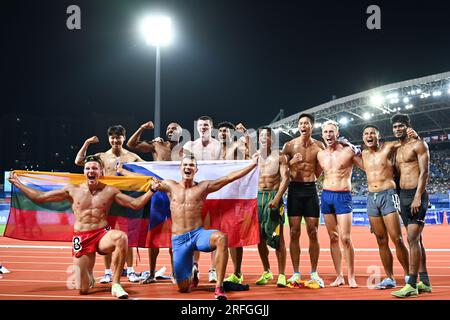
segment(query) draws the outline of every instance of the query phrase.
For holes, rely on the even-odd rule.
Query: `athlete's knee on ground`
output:
[[[185,281],[179,282],[177,284],[179,293],[186,293],[190,292],[190,281],[186,280]]]
[[[87,288],[82,288],[84,289],[80,289],[79,292],[80,295],[87,295],[89,291],[89,289]]]

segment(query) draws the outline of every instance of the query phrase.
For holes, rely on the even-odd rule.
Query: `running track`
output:
[[[0,237],[0,261],[13,273],[0,275],[0,300],[29,300],[42,299],[49,300],[84,299],[94,301],[116,299],[111,297],[109,284],[96,284],[89,295],[79,296],[77,290],[67,289],[68,270],[72,262],[70,243],[52,242],[37,242],[23,241]],[[250,284],[250,291],[228,292],[229,299],[264,300],[330,300],[334,299],[363,300],[373,299],[384,300],[396,300],[390,294],[391,290],[372,290],[367,288],[367,278],[378,268],[384,276],[374,236],[369,233],[368,227],[352,227],[352,237],[355,249],[355,266],[359,288],[351,289],[347,286],[336,288],[327,287],[323,289],[302,289],[276,288],[276,279],[278,271],[274,250],[270,252],[271,269],[274,274],[274,280],[266,286],[257,286],[253,284],[262,272],[262,266],[255,246],[245,248],[243,262],[244,283]],[[416,300],[450,300],[450,225],[434,225],[425,227],[424,236],[424,245],[428,251],[427,256],[428,269],[433,287],[433,293],[420,295]],[[153,284],[143,285],[126,282],[126,278],[123,278],[123,286],[133,299],[168,300],[191,299],[213,299],[213,285],[207,282],[207,272],[209,267],[210,255],[202,252],[200,263],[200,285],[189,294],[178,293],[175,286],[168,280],[163,280]],[[320,226],[319,235],[321,250],[318,270],[327,285],[335,279],[334,270],[329,250],[328,237],[324,226]],[[301,273],[308,274],[310,270],[307,235],[303,233],[301,237]],[[161,249],[156,268],[167,267],[166,275],[170,275],[171,267],[167,249]],[[140,260],[135,268],[139,272],[148,269],[147,249],[140,249]],[[404,286],[403,271],[394,254],[394,271],[399,286]],[[103,275],[103,258],[98,254],[94,274],[98,280]],[[287,277],[293,274],[288,250],[287,257]],[[232,271],[231,259],[227,268],[227,274]],[[343,271],[346,276],[345,263],[343,259]],[[287,227],[284,233],[289,233]]]

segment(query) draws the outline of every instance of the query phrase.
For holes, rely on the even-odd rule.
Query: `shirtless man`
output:
[[[311,266],[311,279],[317,282],[320,287],[324,287],[324,283],[317,273],[317,268],[320,249],[318,238],[318,230],[320,214],[319,200],[316,187],[316,181],[322,172],[321,167],[317,163],[317,156],[318,152],[326,148],[323,143],[314,139],[311,137],[314,126],[314,116],[310,114],[301,114],[298,119],[298,129],[301,136],[286,143],[283,149],[282,153],[288,156],[290,181],[288,190],[287,211],[290,229],[290,252],[294,273],[289,282],[298,282],[300,278],[299,266],[300,262],[300,245],[299,241],[301,233],[301,221],[303,216],[306,224],[306,229],[309,239],[309,251]]]
[[[131,136],[126,145],[133,150],[144,153],[151,152],[154,161],[176,161],[181,159],[182,149],[179,143],[179,140],[182,133],[182,127],[177,123],[171,123],[167,126],[166,133],[167,142],[159,138],[157,138],[151,141],[143,141],[140,139],[144,130],[153,129],[154,127],[153,122],[149,121],[141,125],[139,129]],[[141,282],[144,284],[152,283],[156,281],[155,276],[156,263],[160,250],[159,248],[148,248],[150,274]],[[169,247],[169,253],[172,258],[172,249]],[[172,264],[172,271],[173,269],[173,262]]]
[[[193,141],[188,141],[183,147],[183,154],[193,156],[197,160],[219,160],[222,146],[220,142],[212,137],[213,121],[211,117],[207,116],[202,116],[197,119],[197,131],[200,137]],[[214,251],[211,255],[211,265],[208,277],[209,282],[216,282],[217,278],[214,261],[215,261],[214,255]],[[194,272],[197,276],[199,275],[198,268],[198,263],[200,254],[197,250],[194,254]]]
[[[221,144],[220,159],[225,160],[241,160],[248,159],[248,153],[246,148],[245,141],[239,140],[241,141],[234,142],[232,139],[232,135],[236,128],[232,123],[228,122],[222,122],[218,124],[218,139]],[[233,266],[234,272],[224,280],[227,281],[241,284],[243,281],[243,276],[241,272],[242,261],[243,255],[243,247],[230,247],[229,250]],[[242,130],[243,125],[241,124],[242,127],[240,127]]]
[[[126,133],[124,127],[120,125],[115,125],[110,127],[109,127],[107,132],[111,149],[105,152],[98,153],[95,155],[100,157],[104,164],[104,174],[107,175],[115,176],[117,165],[121,163],[143,161],[138,155],[123,148],[123,145],[126,139],[125,135]],[[85,164],[85,160],[87,150],[91,144],[100,142],[97,136],[93,136],[85,141],[83,145],[77,154],[75,161],[76,165],[82,166]],[[135,273],[133,266],[133,249],[129,248],[127,255],[127,277],[130,282],[139,282],[139,278]],[[104,257],[105,269],[104,277],[100,281],[100,283],[107,283],[112,281],[112,276],[111,263],[112,259],[111,255],[107,255]],[[115,225],[114,217],[109,217],[110,225]]]
[[[396,158],[396,167],[397,171],[400,175],[400,196],[401,216],[407,231],[407,236],[410,250],[409,263],[409,278],[406,285],[400,290],[392,293],[392,295],[402,298],[409,297],[414,297],[423,292],[432,292],[432,287],[428,275],[426,265],[426,258],[425,249],[422,242],[422,234],[425,223],[425,218],[428,205],[428,195],[426,191],[429,175],[429,152],[427,144],[420,140],[408,138],[407,131],[411,126],[408,115],[398,114],[391,118],[393,128],[394,136],[400,140],[401,144],[397,151]],[[419,275],[421,281],[417,284],[417,279]]]
[[[355,153],[351,147],[338,143],[337,139],[339,135],[339,128],[336,122],[329,120],[322,124],[322,136],[326,145],[326,149],[318,152],[317,157],[319,165],[323,168],[324,176],[323,190],[321,198],[321,210],[324,216],[325,223],[330,239],[330,246],[332,258],[337,275],[336,280],[329,285],[335,287],[345,284],[341,266],[342,257],[339,242],[340,239],[344,248],[344,255],[347,263],[348,271],[348,281],[350,288],[358,288],[355,278],[354,265],[354,250],[351,238],[352,214],[353,206],[351,192],[351,180],[353,165],[354,164],[363,169],[361,157]]]
[[[212,137],[211,132],[213,125],[213,121],[210,117],[206,116],[198,117],[197,124],[197,131],[201,137],[193,141],[189,141],[183,146],[184,150],[183,149],[184,155],[192,155],[198,160],[220,160],[221,143],[217,140]]]
[[[142,124],[138,130],[131,136],[126,145],[133,150],[144,153],[151,152],[154,161],[177,161],[181,159],[182,153],[182,149],[179,144],[179,140],[182,133],[182,127],[177,123],[171,123],[167,126],[166,133],[167,142],[159,138],[157,138],[151,141],[142,141],[140,138],[145,129],[154,129],[153,121],[149,121],[149,122]]]
[[[274,278],[270,270],[269,255],[268,244],[275,249],[277,258],[279,275],[277,281],[277,286],[284,287],[287,285],[285,274],[286,256],[286,250],[283,233],[284,223],[284,212],[283,208],[282,197],[288,186],[289,180],[288,166],[286,156],[280,155],[279,148],[273,148],[272,143],[274,137],[270,127],[262,127],[259,131],[259,164],[258,201],[258,217],[260,229],[260,242],[258,245],[258,251],[263,265],[264,271],[260,278],[256,282],[257,285],[264,285]]]
[[[95,284],[93,273],[96,252],[103,255],[112,253],[115,267],[111,294],[121,299],[129,297],[120,284],[121,272],[125,262],[128,244],[127,234],[118,230],[112,230],[108,225],[107,216],[113,202],[125,207],[137,210],[143,207],[150,199],[153,194],[151,190],[136,199],[120,192],[117,188],[103,184],[99,180],[103,173],[103,162],[98,156],[87,156],[84,167],[85,183],[78,185],[70,184],[60,189],[47,192],[39,191],[22,184],[14,173],[9,177],[9,181],[23,192],[31,200],[38,203],[63,201],[68,200],[72,203],[72,207],[75,217],[73,241],[73,257],[77,272],[77,285],[80,294],[87,294],[89,288]]]
[[[379,140],[380,138],[379,129],[376,125],[369,124],[364,127],[363,132],[363,140],[366,148],[362,153],[364,168],[367,178],[369,191],[367,205],[367,213],[369,217],[371,227],[371,231],[375,234],[377,241],[380,255],[386,274],[386,278],[376,285],[374,289],[379,289],[396,288],[396,283],[393,273],[393,259],[391,251],[389,247],[389,236],[395,245],[397,257],[407,276],[409,271],[408,251],[405,245],[402,237],[400,220],[399,216],[400,210],[400,202],[396,190],[396,185],[394,179],[394,166],[391,160],[393,154],[400,145],[400,142],[387,142],[380,146]]]
[[[174,266],[177,283],[180,292],[189,292],[191,288],[191,276],[193,272],[193,256],[194,250],[208,252],[216,250],[217,280],[215,290],[215,298],[221,300],[227,299],[223,287],[223,283],[228,257],[228,243],[227,235],[217,230],[207,230],[203,229],[202,214],[203,203],[208,195],[219,190],[226,185],[244,176],[257,167],[257,156],[254,157],[254,161],[248,166],[240,170],[235,171],[224,177],[214,180],[205,180],[198,183],[194,181],[195,174],[198,170],[196,161],[192,156],[187,156],[182,159],[180,169],[182,180],[178,182],[171,180],[165,180],[153,183],[151,188],[168,193],[170,200],[172,219],[172,242]],[[192,286],[195,287],[198,283],[198,278],[192,275]]]
[[[220,142],[221,146],[219,158],[221,160],[240,160],[249,159],[246,156],[245,142],[241,140],[239,141],[233,141],[232,136],[236,128],[232,123],[226,121],[218,124],[218,141]]]

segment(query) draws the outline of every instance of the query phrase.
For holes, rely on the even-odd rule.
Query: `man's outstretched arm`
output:
[[[123,193],[118,190],[115,196],[115,202],[120,205],[134,210],[138,210],[144,207],[149,200],[150,202],[150,200],[154,193],[154,192],[155,191],[150,189],[149,191],[137,198],[134,198]]]
[[[259,155],[256,152],[255,154],[252,158],[253,160],[251,164],[244,168],[236,171],[234,171],[229,174],[228,175],[218,179],[214,180],[208,181],[207,192],[208,193],[216,192],[226,185],[244,176],[250,172],[255,168],[257,167],[257,160]]]
[[[70,199],[70,196],[66,186],[61,189],[45,192],[31,188],[21,183],[17,177],[16,173],[12,172],[8,179],[10,183],[22,191],[27,197],[33,201],[38,203],[51,202],[57,202],[66,200]]]

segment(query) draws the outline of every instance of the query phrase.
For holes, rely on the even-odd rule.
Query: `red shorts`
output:
[[[74,231],[72,242],[72,255],[77,258],[79,258],[85,254],[99,252],[97,253],[102,254],[102,253],[98,251],[98,244],[103,237],[111,229],[110,225],[102,228],[87,231],[77,232],[79,231]]]

